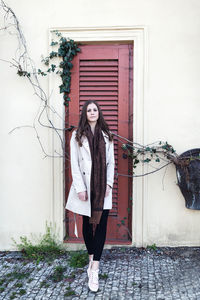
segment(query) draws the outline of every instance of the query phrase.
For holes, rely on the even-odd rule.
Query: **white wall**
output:
[[[145,50],[147,54],[145,83],[144,114],[144,138],[137,137],[139,142],[149,143],[159,139],[166,140],[180,153],[192,148],[199,147],[200,124],[199,117],[200,104],[199,99],[200,91],[199,76],[200,62],[199,52],[200,44],[200,2],[196,0],[148,0],[134,1],[104,0],[100,1],[94,0],[61,1],[45,0],[41,1],[7,0],[7,4],[11,6],[18,18],[27,41],[28,51],[38,67],[40,67],[41,54],[48,55],[49,28],[61,27],[130,26],[144,25],[147,29],[148,37],[145,42]],[[18,240],[21,235],[28,235],[45,231],[45,221],[55,220],[60,227],[60,238],[62,238],[62,210],[56,205],[62,203],[62,193],[58,194],[58,199],[53,199],[52,182],[52,158],[43,159],[43,155],[34,132],[32,128],[21,128],[8,135],[10,130],[17,126],[32,124],[38,108],[39,102],[31,87],[25,79],[17,76],[14,69],[7,64],[1,61],[1,71],[0,75],[1,89],[0,129],[2,145],[0,149],[1,171],[1,182],[0,199],[1,203],[0,218],[0,250],[13,249],[11,236]],[[184,200],[176,184],[175,169],[171,165],[167,170],[164,179],[164,190],[162,181],[165,169],[144,179],[143,236],[143,245],[155,243],[159,245],[200,245],[199,227],[200,223],[200,212],[186,209],[184,205]],[[0,59],[11,59],[14,55],[17,44],[14,36],[7,35],[0,31],[1,42]],[[38,128],[44,145],[48,153],[52,154],[51,132],[45,129]],[[48,93],[48,78],[43,78],[42,83],[44,88]],[[137,236],[133,236],[133,242],[137,241]],[[141,199],[134,199],[135,203]]]

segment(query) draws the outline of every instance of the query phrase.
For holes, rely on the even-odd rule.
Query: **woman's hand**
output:
[[[79,191],[78,196],[81,201],[87,201],[88,199],[87,191],[83,191],[85,192],[80,192]]]
[[[111,188],[107,183],[105,196],[106,197],[109,195]]]

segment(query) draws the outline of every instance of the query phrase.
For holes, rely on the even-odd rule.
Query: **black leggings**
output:
[[[89,223],[89,217],[87,216],[83,216],[83,225],[82,227],[83,235],[87,250],[89,255],[94,255],[93,260],[98,261],[100,260],[102,253],[106,237],[107,222],[109,211],[110,210],[103,210],[100,222],[96,227],[95,233],[93,237],[93,228],[92,224]]]

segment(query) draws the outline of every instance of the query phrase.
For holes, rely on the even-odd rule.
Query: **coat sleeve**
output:
[[[109,151],[108,151],[107,168],[107,184],[111,186],[113,189],[114,175],[115,162],[114,157],[114,142],[112,142],[114,141],[110,142]]]
[[[78,148],[79,146],[76,140],[75,139],[75,130],[72,134],[72,136],[70,142],[71,161],[71,170],[73,182],[73,185],[77,193],[82,192],[87,190],[81,173],[79,162]]]

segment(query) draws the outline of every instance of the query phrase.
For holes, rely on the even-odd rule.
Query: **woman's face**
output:
[[[89,123],[92,122],[97,122],[97,121],[99,117],[99,112],[97,106],[93,103],[92,103],[88,105],[87,108],[87,119]]]

